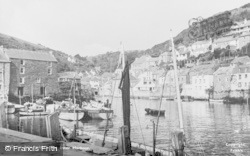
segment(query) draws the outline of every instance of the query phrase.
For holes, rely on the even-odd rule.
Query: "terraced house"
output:
[[[247,94],[249,93],[250,85],[250,64],[246,64],[244,65],[240,65],[234,68],[232,78],[231,87],[231,91],[230,96],[233,97],[242,97],[246,98]]]
[[[58,92],[58,86],[57,79],[58,81],[57,66],[57,59],[53,56],[52,52],[40,51],[33,51],[14,49],[4,49],[11,62],[10,65],[10,81],[9,94],[16,96],[47,96],[52,94]]]

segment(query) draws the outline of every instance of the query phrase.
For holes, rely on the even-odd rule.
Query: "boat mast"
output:
[[[177,100],[178,104],[178,108],[179,122],[180,130],[184,133],[183,115],[183,113],[181,101],[180,95],[179,84],[177,71],[177,67],[176,56],[174,43],[172,35],[172,30],[170,30],[172,50],[173,61],[174,65],[174,74],[176,89]]]

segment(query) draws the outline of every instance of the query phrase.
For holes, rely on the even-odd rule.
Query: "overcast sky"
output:
[[[142,50],[150,48],[155,45],[163,42],[169,39],[170,33],[169,31],[172,27],[174,36],[184,29],[188,27],[188,20],[194,17],[201,16],[205,18],[222,11],[229,10],[239,7],[249,2],[249,0],[159,0],[0,0],[0,32],[9,35],[34,43],[38,43],[56,50],[60,50],[71,55],[79,54],[82,56],[89,56],[107,52],[108,51],[117,51],[122,40],[125,50]]]

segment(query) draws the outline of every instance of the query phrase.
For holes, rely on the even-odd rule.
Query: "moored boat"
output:
[[[59,115],[59,119],[71,121],[81,120],[84,116],[84,112],[83,111],[73,110],[61,110]]]
[[[150,115],[156,115],[156,117],[159,113],[160,116],[164,116],[165,114],[165,110],[159,110],[147,108],[145,108],[146,113]]]

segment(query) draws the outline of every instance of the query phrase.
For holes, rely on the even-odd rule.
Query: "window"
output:
[[[247,74],[245,74],[245,78],[247,78]]]
[[[41,78],[36,78],[36,83],[41,83]]]
[[[25,80],[25,78],[23,77],[21,77],[19,82],[20,84],[24,84]]]
[[[247,87],[247,82],[245,82],[245,87]]]
[[[23,93],[24,87],[18,87],[18,94],[19,96],[23,96]]]
[[[219,83],[221,80],[219,77],[218,79]]]
[[[20,69],[20,74],[24,74],[25,73],[25,69],[26,68],[22,67]]]
[[[239,82],[238,85],[239,88],[241,88],[241,82]]]
[[[241,79],[241,75],[239,73],[239,79]]]
[[[145,82],[144,80],[143,84],[147,84],[146,80]]]
[[[22,65],[25,65],[25,60],[20,60],[20,64]]]
[[[51,67],[52,67],[52,62],[48,62],[48,66]]]
[[[51,75],[52,73],[52,69],[50,67],[48,70],[48,74]]]
[[[45,87],[40,87],[40,95],[45,95]]]

